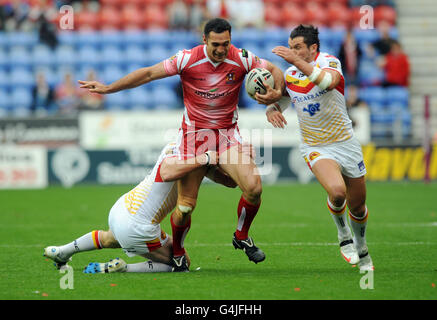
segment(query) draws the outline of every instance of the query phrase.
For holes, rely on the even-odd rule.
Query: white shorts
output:
[[[301,145],[301,153],[311,170],[316,162],[322,159],[331,159],[337,162],[341,169],[342,174],[351,178],[356,178],[364,176],[366,174],[366,170],[363,158],[362,149],[360,144],[356,138],[354,137],[346,141],[338,142],[326,145],[311,146]]]
[[[153,224],[141,223],[134,219],[125,207],[123,194],[117,201],[110,210],[108,221],[109,227],[125,253],[130,257],[151,252],[165,245],[169,238],[165,232],[161,230],[160,224]]]

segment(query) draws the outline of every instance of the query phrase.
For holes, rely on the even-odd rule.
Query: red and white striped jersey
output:
[[[238,118],[238,103],[239,93],[246,74],[251,70],[258,67],[265,68],[267,62],[259,58],[250,52],[244,49],[239,49],[232,45],[229,48],[227,59],[220,63],[215,63],[209,59],[206,50],[206,45],[200,45],[190,50],[184,50],[180,51],[174,56],[164,61],[164,66],[168,75],[174,75],[179,74],[182,84],[185,107],[182,128],[193,127],[205,129],[212,129],[227,128],[235,124]]]

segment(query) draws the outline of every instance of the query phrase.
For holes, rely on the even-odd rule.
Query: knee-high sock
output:
[[[102,246],[99,239],[99,235],[100,231],[94,230],[67,244],[60,247],[61,255],[66,258],[69,257],[78,252],[83,252],[102,248]]]
[[[191,217],[190,215],[186,224],[182,226],[178,226],[174,224],[173,219],[173,215],[172,215],[170,220],[171,220],[172,231],[173,243],[173,255],[176,256],[181,256],[185,254],[184,243],[185,238],[190,228],[191,224]]]
[[[341,207],[334,206],[330,201],[328,196],[327,203],[327,205],[333,219],[337,227],[338,233],[338,239],[340,242],[346,239],[350,239],[352,236],[351,231],[347,222],[346,207],[346,200]]]
[[[171,272],[172,268],[170,265],[149,260],[149,261],[138,263],[132,264],[128,264],[127,267],[126,272],[142,273],[163,272]]]
[[[237,239],[242,240],[248,238],[248,232],[250,228],[251,224],[255,217],[260,207],[260,202],[258,205],[254,205],[246,201],[242,195],[239,202],[237,214],[238,214],[238,222],[237,229],[235,233]]]
[[[366,205],[365,213],[363,217],[357,217],[353,215],[349,210],[349,214],[350,222],[354,235],[354,241],[358,250],[359,254],[365,253],[361,251],[363,251],[367,250],[366,245],[366,230],[367,226],[368,214],[367,206]]]

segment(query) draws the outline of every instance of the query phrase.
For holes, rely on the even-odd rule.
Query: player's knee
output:
[[[178,199],[176,209],[176,213],[181,216],[183,217],[189,215],[193,212],[196,205],[197,200],[194,198],[182,196],[181,195]]]
[[[247,198],[247,200],[252,201],[250,200],[254,201],[258,200],[261,196],[262,192],[262,185],[261,180],[259,176],[255,176],[250,179],[249,179],[245,189],[244,192]]]
[[[329,194],[332,204],[339,207],[343,205],[346,198],[346,190],[344,186],[342,185],[337,185],[335,186],[331,186]]]
[[[350,211],[354,216],[359,218],[364,216],[366,212],[366,208],[365,201],[361,201],[356,203],[350,204],[348,206]]]

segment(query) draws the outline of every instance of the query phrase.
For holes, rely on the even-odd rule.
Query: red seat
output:
[[[143,18],[145,22],[145,27],[149,29],[155,29],[153,28],[163,29],[167,29],[168,27],[168,17],[167,13],[164,8],[160,6],[155,4],[155,5],[146,6],[143,12]]]
[[[395,25],[397,17],[397,13],[396,13],[395,9],[389,6],[379,6],[374,9],[375,19],[376,23],[377,23],[381,21],[385,21],[389,22],[392,26]]]
[[[306,5],[305,10],[306,23],[309,24],[315,25],[317,26],[326,25],[328,18],[328,17],[323,7],[316,2],[311,2]]]
[[[273,26],[281,26],[281,12],[280,7],[272,3],[267,3],[265,6],[265,21],[268,25]]]
[[[102,7],[102,9],[107,6],[116,7],[121,7],[123,4],[123,0],[101,0],[99,1]]]
[[[99,10],[98,18],[99,24],[102,29],[120,29],[122,21],[120,12],[114,7],[110,6],[105,6],[100,12]]]
[[[350,25],[351,21],[351,17],[350,15],[351,11],[346,7],[340,4],[336,3],[331,3],[333,4],[329,4],[327,11],[328,21],[327,19],[328,24],[332,27],[341,27],[348,28]]]
[[[85,10],[78,13],[74,15],[75,23],[75,27],[76,25],[79,30],[90,30],[88,29],[94,30],[98,28],[98,23],[97,14],[93,12]]]
[[[122,24],[122,28],[127,29],[141,29],[145,27],[143,12],[140,8],[134,5],[127,5],[123,7],[121,17]]]
[[[282,26],[288,28],[296,26],[300,24],[305,23],[306,19],[305,12],[301,7],[296,5],[292,3],[287,3],[283,5],[281,12],[281,21]]]

